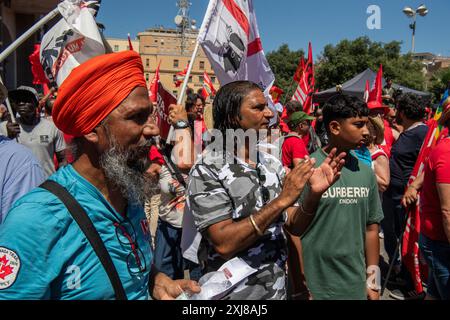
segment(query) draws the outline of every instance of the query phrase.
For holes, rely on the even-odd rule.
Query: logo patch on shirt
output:
[[[15,281],[20,268],[20,260],[18,256],[15,252],[4,247],[0,247],[0,290],[6,289],[12,286]]]
[[[40,143],[49,143],[49,136],[47,135],[40,135]]]

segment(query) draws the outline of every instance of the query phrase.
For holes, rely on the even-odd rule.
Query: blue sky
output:
[[[450,0],[444,0],[279,0],[275,1],[263,0],[254,0],[255,7],[263,46],[266,52],[276,49],[283,43],[287,43],[291,49],[307,49],[308,41],[312,42],[315,56],[319,55],[326,44],[335,44],[344,39],[354,39],[360,36],[366,35],[374,41],[389,42],[393,40],[403,41],[402,51],[407,53],[411,48],[411,41],[412,31],[408,28],[413,19],[407,18],[401,10],[406,6],[416,8],[423,3],[431,10],[426,17],[418,17],[417,21],[416,44],[415,52],[430,52],[450,57],[450,43],[449,39],[450,19]],[[107,37],[126,38],[128,32],[134,38],[138,33],[148,28],[160,25],[171,28],[175,27],[173,20],[178,11],[175,0],[103,0],[101,9],[97,19],[106,26],[105,33]],[[367,10],[370,5],[376,5],[380,7],[381,13],[381,30],[368,30],[367,21],[369,17]],[[192,4],[190,14],[191,18],[198,20],[197,25],[200,26],[207,8],[208,0],[191,0]]]

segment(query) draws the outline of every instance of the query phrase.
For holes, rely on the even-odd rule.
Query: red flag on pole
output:
[[[128,32],[128,40],[129,46],[129,50],[134,50],[133,47],[130,37],[130,35]]]
[[[44,70],[40,61],[40,44],[35,44],[33,53],[29,56],[29,61],[31,65],[31,70],[33,77],[33,84],[38,85],[42,85],[44,89],[44,94],[47,94],[49,90],[48,85],[50,84],[49,81],[45,75],[45,74]]]
[[[157,101],[158,85],[158,84],[160,80],[160,77],[159,73],[161,61],[160,61],[157,68],[155,72],[155,74],[149,86],[149,94],[150,100],[154,103],[158,102]]]
[[[308,60],[305,66],[304,66],[302,75],[300,81],[292,99],[301,102],[303,106],[303,111],[308,114],[310,114],[312,110],[312,98],[314,91],[315,82],[314,73],[314,65],[312,51],[312,46],[309,42],[308,56]],[[294,80],[296,77],[294,75]]]
[[[165,140],[167,139],[170,129],[171,125],[168,120],[169,112],[169,106],[172,104],[177,104],[177,100],[169,91],[165,89],[161,82],[158,81],[157,88],[158,86],[157,97],[157,104],[156,104],[158,112],[158,125],[160,129],[160,137]]]
[[[408,208],[407,213],[407,223],[402,240],[402,261],[412,276],[414,283],[416,292],[419,293],[423,292],[422,279],[426,279],[428,275],[426,263],[420,257],[418,242],[420,231],[420,218],[419,214],[420,196],[419,192],[419,200],[417,204]],[[442,138],[446,136],[444,129],[437,124],[446,106],[450,105],[450,101],[447,91],[433,119],[429,123],[429,128],[411,176],[408,182],[408,186],[422,173],[431,151]]]
[[[270,90],[270,93],[272,97],[274,104],[279,103],[280,101],[281,95],[285,92],[282,89],[274,85]]]
[[[184,70],[180,72],[176,73],[175,85],[177,88],[181,86],[182,85],[184,80],[187,73],[188,67],[189,69],[189,63]]]
[[[377,74],[374,85],[372,89],[369,93],[368,102],[369,109],[382,108],[382,86],[383,68],[381,64]]]
[[[203,80],[204,80],[202,92],[202,95],[205,99],[211,95],[213,95],[213,97],[216,93],[216,91],[211,80],[209,76],[205,71],[203,75]]]
[[[301,81],[303,74],[305,66],[304,58],[302,55],[300,61],[293,78],[295,82],[299,83]]]
[[[369,101],[370,85],[369,80],[366,80],[366,84],[364,94],[364,101],[367,103]]]

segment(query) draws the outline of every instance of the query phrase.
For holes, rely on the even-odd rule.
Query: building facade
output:
[[[438,71],[442,69],[450,68],[450,57],[446,57],[438,55],[437,55],[427,52],[423,53],[414,53],[413,56],[412,56],[414,60],[419,61],[424,65],[424,69],[423,70],[424,74],[429,76]]]
[[[176,87],[175,82],[176,74],[184,70],[190,61],[193,52],[195,47],[198,31],[190,31],[183,34],[174,29],[156,28],[152,28],[138,34],[137,36],[139,43],[139,52],[143,60],[145,76],[147,81],[151,81],[160,62],[160,80],[166,89],[173,93],[177,97],[182,87]],[[216,90],[219,90],[219,84],[207,57],[200,46],[194,62],[188,84],[188,86],[196,92],[203,87],[203,75],[205,70],[210,77]]]
[[[55,9],[60,0],[4,0],[0,2],[0,11],[1,23],[0,32],[1,50],[3,51],[10,44],[37,22],[40,18]],[[7,88],[13,89],[20,85],[32,85],[32,81],[31,66],[28,59],[29,55],[33,52],[34,44],[39,41],[47,29],[42,27],[42,30],[34,35],[24,43],[2,63],[0,65],[0,73]],[[56,17],[49,25],[61,18]]]
[[[118,52],[128,50],[130,49],[128,39],[110,38],[106,39],[113,52]],[[139,53],[139,41],[137,40],[131,40],[131,44],[133,48],[133,50]]]

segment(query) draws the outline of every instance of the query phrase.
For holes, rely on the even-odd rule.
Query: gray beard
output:
[[[153,195],[156,194],[157,186],[154,181],[150,180],[144,173],[129,167],[128,162],[131,152],[129,151],[121,151],[118,147],[114,145],[105,153],[100,157],[100,164],[108,181],[121,192],[122,196],[132,203],[144,206],[145,201]]]

